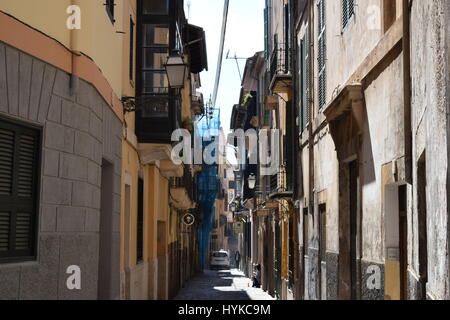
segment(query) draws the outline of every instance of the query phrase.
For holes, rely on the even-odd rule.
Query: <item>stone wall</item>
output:
[[[38,243],[36,261],[10,264],[0,264],[0,299],[96,299],[98,294],[99,254],[102,161],[106,160],[113,165],[112,228],[112,238],[110,260],[111,271],[109,285],[112,298],[119,298],[119,237],[122,124],[94,87],[82,80],[74,79],[74,94],[70,89],[70,75],[48,64],[0,42],[0,117],[8,117],[43,127],[40,189]],[[68,290],[66,285],[67,277],[66,270],[71,264],[81,267],[81,290]]]
[[[411,31],[412,107],[413,155],[413,169],[414,181],[417,181],[417,163],[421,155],[425,154],[426,160],[427,202],[428,270],[427,297],[433,299],[450,299],[448,250],[449,244],[449,209],[450,205],[449,162],[449,106],[450,102],[449,77],[449,36],[450,2],[443,0],[435,1],[414,1],[412,6]],[[410,283],[414,284],[417,280],[419,273],[418,189],[414,184],[413,191],[413,209],[411,231],[408,242],[412,245],[409,251],[410,278]],[[420,298],[416,285],[411,285],[409,295],[413,298]]]

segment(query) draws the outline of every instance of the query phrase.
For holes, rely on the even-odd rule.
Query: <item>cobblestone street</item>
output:
[[[257,288],[253,288],[251,280],[245,277],[244,274],[236,269],[232,269],[230,270],[218,270],[220,271],[207,270],[203,273],[198,275],[188,282],[185,287],[181,289],[175,300],[276,300],[261,289]]]

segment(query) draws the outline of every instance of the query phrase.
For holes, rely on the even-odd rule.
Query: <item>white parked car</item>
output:
[[[210,268],[213,269],[230,269],[230,259],[229,254],[227,251],[221,250],[220,251],[216,251],[212,252],[210,262]]]

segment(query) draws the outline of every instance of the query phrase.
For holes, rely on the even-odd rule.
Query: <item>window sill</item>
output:
[[[39,264],[39,262],[35,260],[23,261],[15,261],[11,260],[9,261],[5,260],[5,261],[0,260],[0,270],[3,268],[12,268],[27,267],[31,267],[38,266]]]

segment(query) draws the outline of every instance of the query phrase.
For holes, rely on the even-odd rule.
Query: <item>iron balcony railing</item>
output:
[[[289,46],[283,43],[275,43],[273,51],[270,58],[270,81],[272,82],[275,76],[283,75],[287,75],[291,74],[290,63],[290,51]]]
[[[270,179],[270,192],[271,194],[276,193],[279,191],[279,173],[276,174],[271,176]]]
[[[194,93],[192,96],[192,109],[195,115],[200,115],[204,113],[205,106],[203,94],[201,93]]]
[[[171,178],[171,180],[170,187],[173,189],[182,188],[186,189],[187,193],[189,197],[193,202],[197,202],[197,193],[195,181],[194,177],[192,175],[188,166],[185,166],[184,173],[182,177],[175,177]]]
[[[277,194],[282,194],[286,196],[292,193],[293,186],[292,181],[293,183],[293,177],[288,177],[287,174],[285,167],[281,167],[279,171],[275,174],[271,176],[270,177],[270,195],[273,196]]]

